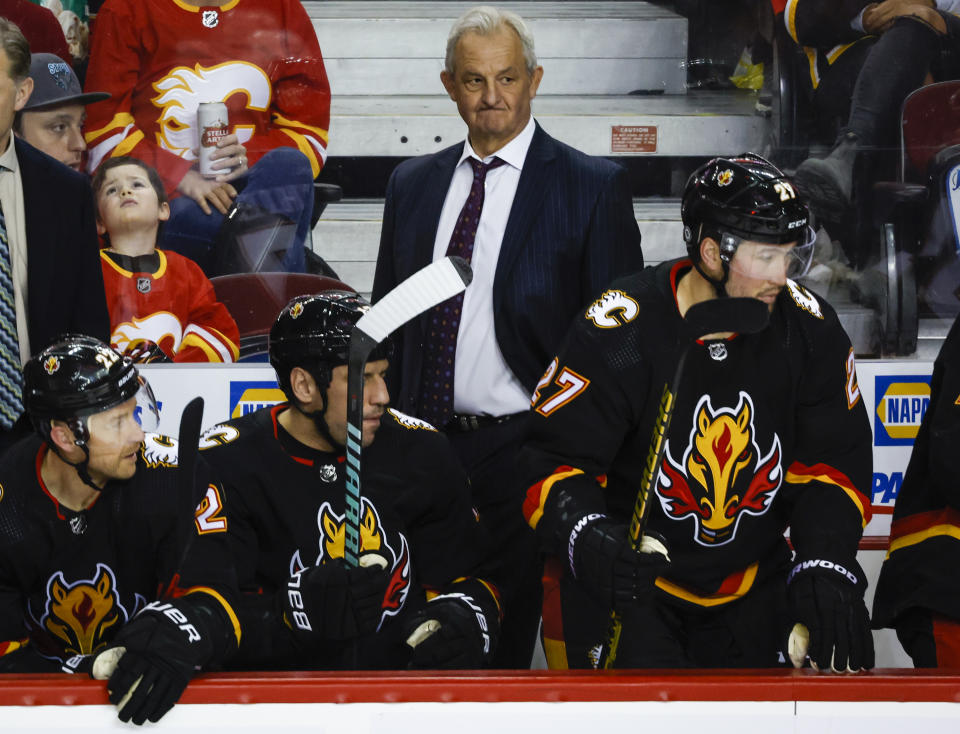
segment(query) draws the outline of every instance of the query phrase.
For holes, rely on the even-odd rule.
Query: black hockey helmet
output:
[[[29,359],[24,368],[24,405],[36,431],[56,450],[50,438],[52,420],[63,420],[74,434],[75,442],[90,459],[87,444],[90,436],[87,419],[92,415],[108,410],[136,397],[138,406],[135,415],[145,430],[154,430],[158,423],[158,410],[150,386],[139,374],[132,361],[99,340],[90,336],[69,334],[62,337]],[[75,466],[83,479],[90,484],[85,461]]]
[[[295,297],[284,307],[271,329],[269,340],[269,353],[270,361],[277,374],[278,384],[292,402],[289,376],[292,368],[300,366],[313,376],[322,391],[329,387],[331,372],[335,367],[347,364],[351,333],[354,325],[370,308],[370,303],[356,293],[339,290],[330,290],[314,295]],[[369,356],[368,362],[392,357],[392,343],[387,338],[377,346]]]
[[[809,225],[809,212],[806,204],[795,187],[781,170],[762,157],[752,153],[744,153],[734,158],[714,158],[696,170],[687,181],[682,201],[683,235],[690,258],[698,265],[700,257],[699,246],[704,238],[710,237],[719,243],[725,274],[723,281],[717,284],[721,289],[726,280],[726,271],[740,243],[745,240],[778,245],[795,242],[794,255],[795,264],[788,276],[797,277],[805,272],[812,257],[815,236]]]

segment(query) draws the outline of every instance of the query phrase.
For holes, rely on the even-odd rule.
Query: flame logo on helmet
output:
[[[662,508],[667,517],[679,521],[693,516],[695,522],[694,537],[697,543],[708,546],[724,545],[734,539],[741,518],[745,515],[762,515],[769,509],[782,481],[781,451],[779,438],[775,433],[770,451],[763,457],[756,442],[753,422],[754,406],[748,394],[742,391],[736,409],[724,408],[715,411],[708,394],[701,397],[694,411],[694,422],[687,449],[680,463],[671,454],[668,440],[656,490]]]
[[[717,175],[717,182],[719,186],[726,186],[730,184],[733,180],[734,174],[732,169],[725,169]]]
[[[411,576],[411,559],[407,541],[403,533],[398,533],[400,544],[399,551],[395,551],[387,539],[376,508],[366,497],[361,497],[360,556],[376,553],[386,559],[390,578],[384,597],[380,626],[389,617],[397,614],[403,606],[409,592]],[[336,513],[328,502],[324,502],[318,510],[317,521],[320,532],[319,552],[314,565],[320,565],[334,558],[343,558],[345,538],[345,516]],[[290,566],[291,575],[302,571],[306,566],[301,560],[299,550],[292,555]]]
[[[302,302],[296,302],[290,309],[290,315],[292,319],[296,319],[303,313],[304,309]]]
[[[98,564],[94,578],[68,583],[60,570],[48,580],[46,609],[40,623],[43,629],[54,636],[67,654],[88,654],[96,652],[105,646],[114,632],[128,620],[128,614],[120,603],[113,571],[105,564]]]
[[[47,374],[51,376],[59,370],[60,366],[60,358],[56,356],[50,356],[43,362],[43,367]]]

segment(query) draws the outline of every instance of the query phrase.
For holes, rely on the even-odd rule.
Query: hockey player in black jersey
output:
[[[122,721],[158,721],[178,699],[197,669],[216,663],[237,646],[241,633],[233,605],[237,585],[225,533],[227,522],[221,488],[198,470],[196,483],[177,470],[177,441],[143,430],[156,426],[157,407],[150,389],[131,361],[91,336],[67,336],[32,357],[24,367],[24,405],[37,433],[10,447],[0,462],[0,672],[88,671],[95,677],[109,677],[107,689]]]
[[[320,669],[363,668],[476,668],[489,663],[498,637],[500,609],[493,585],[473,575],[486,555],[485,540],[471,506],[467,479],[443,436],[426,423],[388,408],[389,397],[384,380],[390,354],[389,341],[371,353],[364,375],[362,488],[359,567],[350,569],[344,561],[347,400],[347,359],[351,328],[370,306],[354,293],[331,291],[291,301],[279,316],[270,333],[270,359],[287,402],[205,430],[201,442],[204,456],[216,467],[228,487],[234,507],[229,534],[234,546],[244,599],[240,613],[245,635],[233,667]]]
[[[682,214],[689,259],[667,262],[614,282],[575,322],[558,357],[551,364],[535,392],[531,435],[523,453],[528,493],[523,511],[550,557],[545,569],[544,626],[545,647],[550,667],[588,667],[610,661],[606,638],[612,607],[621,615],[622,629],[613,663],[618,667],[767,667],[785,664],[790,636],[793,655],[802,664],[804,626],[809,633],[809,658],[819,669],[852,670],[873,667],[873,647],[863,596],[865,581],[854,555],[870,510],[871,454],[869,423],[858,391],[852,348],[831,306],[792,280],[806,271],[813,250],[806,207],[782,172],[760,157],[748,154],[732,159],[716,158],[695,171],[686,185]],[[728,296],[751,297],[769,304],[770,322],[759,334],[708,334],[690,345],[665,446],[662,468],[653,481],[644,553],[632,549],[626,534],[666,382],[674,377],[685,312],[694,304]],[[789,526],[795,557],[783,536]]]
[[[956,668],[960,666],[960,515],[960,472],[955,457],[960,441],[960,321],[959,317],[954,323],[936,359],[931,382],[930,404],[923,418],[894,508],[888,551],[879,576],[874,601],[874,627],[895,627],[899,639],[916,667]]]

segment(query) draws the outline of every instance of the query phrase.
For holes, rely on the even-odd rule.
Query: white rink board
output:
[[[645,702],[484,703],[230,704],[179,704],[159,723],[162,731],[201,734],[211,731],[252,732],[310,732],[314,734],[419,734],[454,731],[458,734],[529,734],[549,728],[551,734],[579,734],[600,728],[607,731],[668,731],[672,734],[764,734],[788,732],[799,734],[847,734],[852,730],[865,729],[872,734],[899,734],[919,727],[927,734],[955,732],[960,724],[960,705],[954,703],[832,702],[783,701],[769,702],[719,702],[703,701]],[[27,732],[35,734],[62,734],[65,726],[75,732],[136,730],[118,722],[112,706],[9,706],[1,709],[4,734]]]

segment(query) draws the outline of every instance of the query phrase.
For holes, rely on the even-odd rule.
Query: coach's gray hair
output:
[[[481,35],[488,35],[496,32],[499,28],[506,26],[516,32],[522,43],[525,64],[528,73],[532,74],[537,66],[537,62],[533,37],[523,19],[516,13],[487,5],[482,5],[469,9],[454,23],[447,40],[445,63],[446,72],[452,74],[454,70],[454,60],[457,43],[464,34],[472,32]]]
[[[31,54],[29,45],[18,26],[4,17],[0,17],[0,46],[6,54],[9,61],[9,77],[18,84],[26,79],[29,75],[31,60]]]

